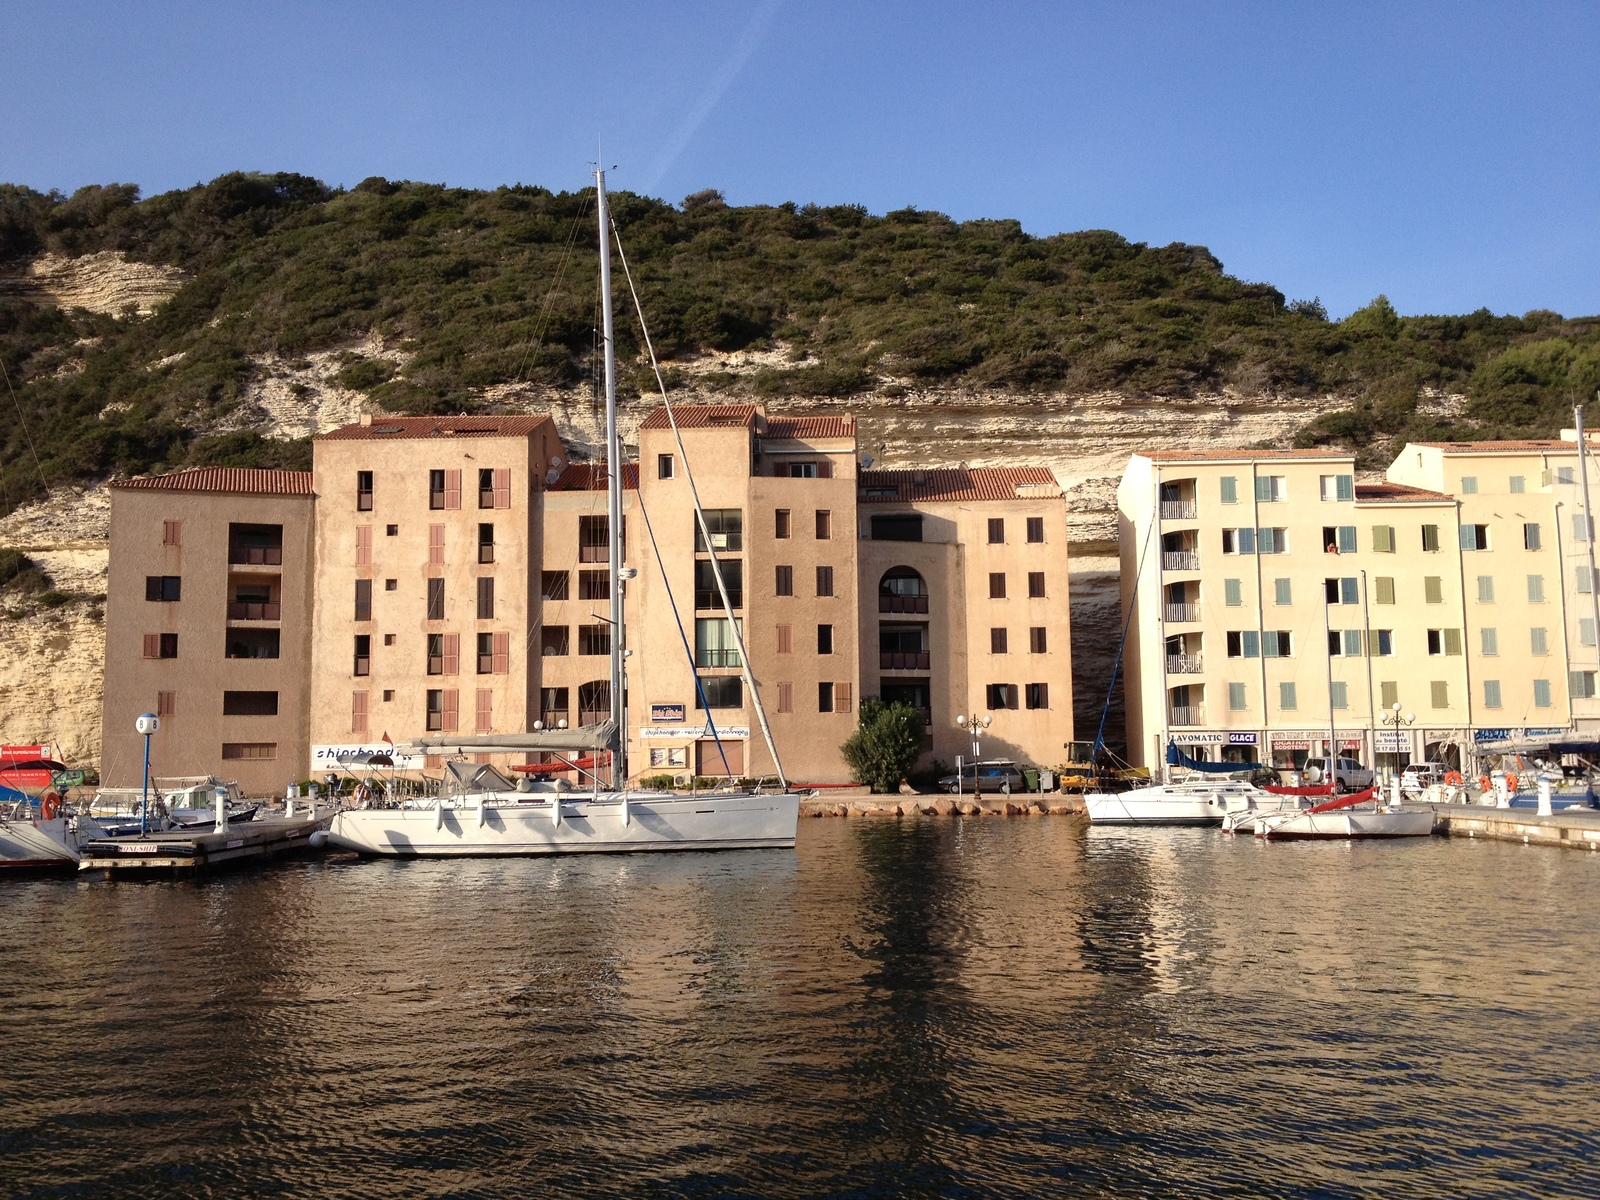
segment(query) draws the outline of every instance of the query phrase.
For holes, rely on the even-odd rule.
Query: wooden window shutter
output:
[[[493,477],[494,507],[498,509],[511,507],[511,472],[509,468],[495,468]]]
[[[852,711],[852,684],[848,682],[836,682],[834,688],[834,700],[835,706],[834,711],[838,713],[848,713]]]
[[[833,460],[824,458],[817,463],[817,478],[833,478]]]
[[[793,652],[792,626],[787,624],[777,625],[777,653],[784,654],[789,654]],[[787,688],[787,685],[780,685]]]
[[[356,533],[356,566],[361,567],[371,565],[372,557],[372,526],[368,525],[357,526]]]
[[[461,505],[462,483],[462,470],[446,470],[445,505],[446,510],[459,509]]]
[[[778,713],[793,713],[792,688],[792,683],[778,683]]]
[[[163,545],[170,546],[181,546],[181,535],[182,521],[167,520],[163,522]]]
[[[354,691],[352,695],[352,733],[363,734],[368,733],[368,709],[369,691]]]
[[[493,692],[489,689],[476,689],[476,731],[482,733],[491,731],[493,723],[492,718],[492,708]]]
[[[509,674],[510,632],[498,632],[493,634],[492,649],[492,674]]]
[[[457,732],[459,728],[459,692],[454,689],[447,689],[442,691],[441,732]]]
[[[160,634],[144,634],[143,639],[143,658],[158,658],[160,653]]]
[[[429,526],[429,566],[443,566],[445,561],[445,525],[439,524]]]
[[[172,691],[159,691],[156,713],[159,716],[170,716],[175,715],[176,705],[176,693]]]
[[[443,673],[447,675],[455,675],[459,673],[460,634],[444,634],[442,638],[443,652]]]

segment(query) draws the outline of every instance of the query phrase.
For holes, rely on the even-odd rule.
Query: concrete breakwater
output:
[[[1547,816],[1523,809],[1503,809],[1464,805],[1436,805],[1436,830],[1454,837],[1479,838],[1600,851],[1600,810],[1565,808]]]

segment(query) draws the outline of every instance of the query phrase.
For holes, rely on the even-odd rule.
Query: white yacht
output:
[[[103,836],[105,831],[86,814],[74,813],[65,808],[49,809],[33,805],[27,800],[21,800],[0,809],[0,869],[74,867],[81,859],[80,846],[94,837]]]

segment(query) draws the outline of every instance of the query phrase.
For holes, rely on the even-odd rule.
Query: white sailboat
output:
[[[1267,794],[1249,782],[1229,779],[1208,779],[1201,777],[1119,793],[1094,793],[1085,797],[1090,824],[1099,825],[1219,826],[1228,813],[1262,803]]]
[[[456,793],[403,802],[394,807],[349,809],[336,814],[326,835],[326,844],[368,855],[401,856],[534,855],[575,853],[794,847],[800,797],[789,790],[778,765],[779,790],[731,790],[687,795],[627,788],[624,595],[632,571],[622,569],[620,536],[611,536],[609,556],[611,611],[611,721],[578,729],[450,739],[422,739],[419,745],[427,754],[514,753],[535,751],[588,752],[592,761],[587,792],[564,783],[511,782],[490,767],[473,771]],[[609,529],[621,530],[623,470],[617,415],[610,259],[610,226],[603,168],[596,171],[604,351]],[[750,696],[775,765],[779,760],[714,550],[712,566],[736,638]],[[614,754],[613,790],[601,789],[596,761],[602,752]],[[690,469],[687,473],[697,521],[706,544],[713,545]],[[678,428],[663,386],[662,393],[675,433]],[[679,450],[687,469],[689,461],[679,438]]]
[[[0,810],[0,869],[74,868],[81,858],[81,845],[94,837],[103,836],[105,831],[85,813],[74,813],[65,808],[49,809],[32,805],[25,799]]]

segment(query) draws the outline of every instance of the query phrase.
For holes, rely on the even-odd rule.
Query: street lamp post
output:
[[[1380,717],[1381,724],[1387,728],[1393,728],[1397,734],[1402,727],[1408,727],[1412,725],[1416,718],[1414,713],[1406,713],[1402,715],[1402,705],[1397,701],[1390,708],[1383,711]]]
[[[982,733],[992,724],[993,718],[989,715],[974,713],[970,715],[957,715],[955,724],[970,732],[974,772],[975,795],[978,791],[976,765],[980,756],[980,740]],[[958,787],[958,795],[964,795],[963,766],[958,755],[957,773]]]
[[[143,785],[141,808],[141,834],[148,833],[148,808],[150,769],[150,740],[153,734],[158,731],[160,723],[156,714],[144,713],[137,718],[135,723],[136,731],[144,737]]]

